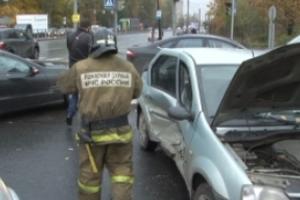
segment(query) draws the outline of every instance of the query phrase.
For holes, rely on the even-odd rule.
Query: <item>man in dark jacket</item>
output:
[[[69,54],[69,67],[72,67],[75,63],[88,57],[90,51],[93,44],[93,36],[90,32],[90,22],[86,19],[82,19],[84,20],[81,20],[79,28],[74,32],[71,33],[67,35],[67,46]],[[68,98],[68,105],[66,121],[67,124],[70,125],[72,124],[72,120],[73,118],[76,113],[77,107],[78,95],[76,94],[70,94]]]

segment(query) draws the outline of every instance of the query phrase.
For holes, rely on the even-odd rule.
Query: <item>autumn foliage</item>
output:
[[[300,34],[300,11],[300,0],[237,0],[237,10],[235,18],[235,39],[236,39],[249,46],[259,47],[263,47],[267,45],[268,29],[269,18],[268,15],[268,10],[273,4],[277,9],[277,16],[275,21],[276,25],[276,44],[282,44],[295,35]],[[215,0],[210,4],[209,19],[209,25],[210,32],[226,36],[230,36],[230,17],[231,19],[230,4],[231,0]]]

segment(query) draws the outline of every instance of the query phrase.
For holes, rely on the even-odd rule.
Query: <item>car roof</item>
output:
[[[163,43],[166,41],[175,40],[186,38],[201,38],[216,39],[225,41],[229,43],[232,43],[241,48],[243,48],[245,49],[246,47],[236,41],[230,39],[225,37],[209,34],[183,34],[185,35],[175,36],[174,36],[170,38],[155,42],[154,44],[158,44]]]
[[[176,52],[181,54],[185,54],[189,56],[194,60],[197,65],[205,65],[232,64],[240,64],[244,61],[254,57],[252,51],[250,50],[244,49],[222,48],[183,48],[179,49],[162,49],[161,53],[165,52],[166,53],[171,51],[172,52]]]

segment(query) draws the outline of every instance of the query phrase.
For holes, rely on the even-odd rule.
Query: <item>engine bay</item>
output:
[[[272,143],[267,143],[266,145],[258,144],[247,145],[240,143],[232,144],[231,146],[236,153],[243,162],[247,167],[247,171],[254,173],[274,174],[279,175],[296,176],[300,176],[300,138],[295,140],[285,140],[279,141]]]

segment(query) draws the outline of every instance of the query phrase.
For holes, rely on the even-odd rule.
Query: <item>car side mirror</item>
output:
[[[30,76],[34,76],[38,74],[39,73],[39,69],[33,66],[33,67],[30,68]]]
[[[177,120],[187,120],[192,121],[194,119],[194,115],[187,111],[186,109],[179,105],[175,106],[173,106],[169,107],[168,111],[167,112],[169,117],[174,119]]]

